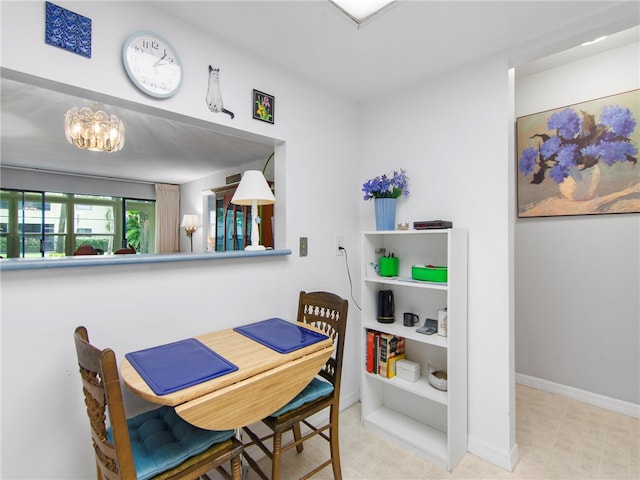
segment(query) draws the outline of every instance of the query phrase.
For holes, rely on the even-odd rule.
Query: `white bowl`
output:
[[[428,380],[431,385],[435,388],[442,391],[447,391],[447,372],[443,370],[437,370],[429,364],[428,366]]]

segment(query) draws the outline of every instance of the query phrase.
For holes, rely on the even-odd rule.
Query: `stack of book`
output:
[[[388,333],[384,333],[373,330],[367,330],[367,353],[366,358],[367,360],[366,369],[368,373],[381,375],[386,378],[391,378],[396,375],[395,361],[405,358],[405,338]]]

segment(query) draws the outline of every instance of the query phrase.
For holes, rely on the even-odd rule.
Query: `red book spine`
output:
[[[368,373],[374,373],[374,367],[375,349],[374,344],[375,336],[375,332],[371,330],[367,330],[367,361],[366,368]]]

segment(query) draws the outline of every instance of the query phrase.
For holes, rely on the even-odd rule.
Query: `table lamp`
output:
[[[266,205],[275,203],[275,198],[262,172],[258,170],[249,170],[245,171],[233,197],[231,203],[237,205],[251,206],[252,223],[251,234],[251,244],[246,246],[245,250],[249,251],[256,250],[265,250],[264,246],[260,244],[259,228],[260,220],[258,213],[258,205]]]
[[[193,254],[193,235],[197,229],[199,225],[199,216],[194,214],[184,214],[182,222],[180,226],[184,228],[186,235],[190,238],[191,246],[191,251]]]

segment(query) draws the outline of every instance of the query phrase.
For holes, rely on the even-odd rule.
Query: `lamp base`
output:
[[[259,251],[267,249],[262,245],[249,245],[244,248],[245,251]]]

